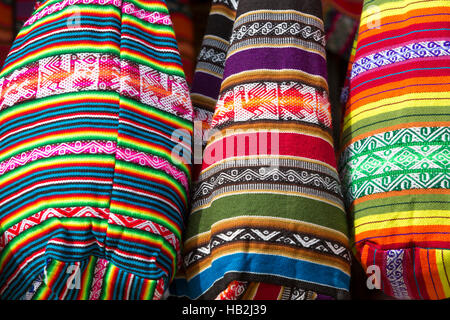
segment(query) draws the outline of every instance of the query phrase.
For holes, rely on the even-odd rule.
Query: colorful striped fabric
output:
[[[333,147],[326,69],[325,40],[320,1],[307,1],[217,0],[215,9],[226,13],[221,16],[224,25],[219,36],[207,35],[204,42],[210,44],[210,54],[201,54],[199,64],[204,65],[202,74],[195,73],[193,88],[201,86],[192,97],[193,101],[203,101],[206,110],[215,106],[210,133],[214,133],[208,141],[203,156],[203,167],[193,192],[191,215],[188,220],[184,250],[185,282],[177,288],[191,299],[225,299],[230,298],[255,299],[259,297],[288,298],[315,298],[323,295],[334,298],[348,297],[350,273],[350,254],[348,247],[347,226]]]
[[[15,41],[0,76],[0,299],[159,299],[168,287],[179,265],[182,230],[187,209],[191,169],[186,161],[190,156],[193,112],[171,21],[165,2],[158,0],[44,0],[27,21]]]
[[[177,41],[179,51],[182,62],[186,80],[190,86],[191,85],[194,72],[195,64],[194,31],[194,25],[192,18],[192,14],[190,6],[190,0],[166,0]]]
[[[350,76],[348,101],[343,122],[342,135],[343,150],[341,168],[345,197],[354,222],[354,243],[357,255],[365,269],[374,266],[380,267],[381,275],[380,288],[388,295],[401,299],[442,299],[450,297],[450,92],[450,1],[390,0],[366,0],[361,18],[356,50]]]
[[[197,61],[191,93],[191,98],[195,113],[194,119],[202,124],[201,131],[205,134],[210,127],[219,94],[224,71],[226,55],[229,48],[229,43],[234,22],[236,15],[238,0],[212,0],[208,21]],[[200,141],[206,140],[201,136]],[[195,161],[201,163],[201,156],[199,161]]]

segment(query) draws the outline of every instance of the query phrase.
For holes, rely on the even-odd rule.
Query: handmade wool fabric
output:
[[[226,55],[229,48],[229,43],[237,10],[238,0],[212,0],[205,31],[197,59],[191,91],[191,97],[194,113],[193,166],[192,179],[193,183],[197,183],[202,166],[202,159],[203,153],[211,126],[212,118],[219,95],[221,82],[223,77]],[[175,277],[175,281],[170,291],[171,296],[187,296],[186,281],[185,271],[182,265]],[[222,299],[229,299],[236,298],[246,287],[247,283],[240,283],[236,282],[229,285],[233,286],[225,293],[219,296]],[[201,3],[206,1],[200,0]]]
[[[401,299],[442,299],[450,297],[450,116],[449,108],[450,96],[449,86],[450,80],[450,1],[406,1],[371,0],[365,2],[361,19],[355,55],[352,64],[349,86],[349,97],[344,117],[342,135],[343,144],[342,165],[342,176],[346,200],[353,219],[354,247],[364,269],[378,267],[380,271],[379,286],[387,295]]]
[[[351,17],[358,20],[360,18],[363,2],[363,0],[322,0],[322,2],[324,6],[331,5],[333,6],[342,13]]]
[[[204,91],[199,88],[192,97],[193,102],[203,101],[206,109],[215,106],[208,142],[204,151],[202,169],[193,193],[191,214],[188,221],[183,252],[186,282],[177,288],[192,299],[255,298],[255,289],[277,298],[298,296],[314,298],[320,295],[339,299],[348,295],[350,272],[350,254],[348,247],[347,226],[333,148],[326,76],[325,36],[320,2],[285,0],[281,1],[241,0],[237,1],[213,1],[225,11],[229,7],[225,22],[233,24],[228,41],[225,34],[231,29],[224,27],[220,37],[211,37],[210,54],[203,56],[204,67],[203,78],[211,81]],[[193,90],[200,84],[196,82],[197,72],[194,78]],[[226,59],[220,59],[225,51]],[[210,88],[216,83],[216,91]],[[234,8],[237,16],[233,20]]]
[[[159,299],[172,280],[179,263],[181,235],[187,208],[191,169],[185,159],[190,156],[193,111],[169,13],[164,1],[154,0],[47,0],[42,2],[25,24],[14,43],[0,77],[0,299]]]
[[[0,12],[3,12],[0,16],[0,67],[2,66],[11,46],[13,40],[14,28],[13,9],[13,5],[8,1],[1,0],[0,3]]]
[[[171,19],[177,40],[178,48],[182,62],[186,80],[190,86],[192,79],[194,73],[195,61],[194,34],[194,29],[190,4],[190,0],[167,0],[166,2],[169,10]]]

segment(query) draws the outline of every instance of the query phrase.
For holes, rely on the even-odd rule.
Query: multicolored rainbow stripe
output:
[[[349,297],[350,265],[351,255],[348,245],[347,225],[331,132],[331,116],[328,92],[324,28],[320,1],[300,1],[242,0],[238,2],[217,0],[211,8],[208,26],[194,77],[192,100],[196,109],[195,119],[203,122],[203,129],[211,128],[215,134],[206,142],[202,167],[193,189],[191,212],[187,224],[184,245],[184,272],[176,277],[175,294],[195,299],[307,299],[325,298],[336,299]]]

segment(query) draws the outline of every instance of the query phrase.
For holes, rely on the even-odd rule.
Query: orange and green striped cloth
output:
[[[390,0],[365,0],[349,80],[349,95],[342,125],[342,149],[340,169],[347,205],[352,217],[355,251],[365,269],[380,271],[379,288],[386,294],[399,299],[442,299],[450,297],[450,75],[450,1]]]

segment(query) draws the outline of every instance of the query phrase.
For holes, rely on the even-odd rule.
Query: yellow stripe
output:
[[[162,237],[156,234],[149,232],[144,235],[141,233],[136,233],[142,230],[135,228],[134,229],[124,228],[119,225],[114,225],[114,227],[109,226],[107,231],[109,235],[113,236],[118,237],[122,236],[135,239],[135,240],[139,240],[140,243],[146,243],[150,242],[153,243],[160,244],[164,241]],[[130,209],[128,207],[120,206],[114,204],[110,207],[122,207],[128,210]]]
[[[248,286],[248,287],[245,291],[244,295],[242,296],[242,300],[253,300],[259,286],[259,283],[257,282],[251,282]]]
[[[151,177],[155,177],[160,180],[162,180],[166,183],[170,184],[174,188],[175,188],[182,194],[184,194],[186,190],[182,187],[180,182],[173,176],[168,174],[164,171],[159,170],[152,167],[144,167],[140,165],[121,160],[122,161],[116,161],[115,168],[116,166],[116,171],[119,170],[130,173],[133,176],[144,176],[147,178]],[[167,178],[170,177],[170,179]]]
[[[385,99],[381,99],[372,103],[364,104],[349,113],[344,119],[345,124],[343,129],[345,130],[354,125],[359,121],[374,116],[391,112],[413,108],[421,107],[425,108],[434,107],[448,107],[450,98],[450,92],[431,92],[429,93],[412,93]],[[425,104],[424,100],[427,100]]]
[[[114,93],[111,94],[106,92],[102,92],[102,96],[100,98],[97,93],[87,92],[69,92],[58,95],[30,101],[24,103],[19,106],[14,106],[3,111],[0,118],[2,122],[9,118],[14,118],[31,110],[35,111],[44,107],[48,109],[54,105],[53,107],[57,108],[64,107],[68,102],[80,103],[87,99],[90,102],[98,102],[103,103],[106,101],[108,104],[113,103],[118,103],[119,101],[118,95]]]
[[[210,268],[215,261],[221,258],[226,258],[228,256],[236,254],[257,254],[272,255],[274,259],[278,256],[300,260],[300,259],[304,262],[308,262],[313,264],[322,266],[339,271],[349,276],[350,276],[350,270],[349,265],[345,262],[333,257],[331,259],[327,256],[316,253],[311,254],[311,256],[303,255],[300,257],[298,252],[284,251],[278,249],[258,247],[253,247],[250,245],[237,248],[233,245],[230,245],[221,250],[218,250],[201,262],[192,267],[185,272],[188,280]],[[279,246],[276,243],[275,246]]]
[[[167,116],[167,112],[158,109],[134,100],[128,99],[125,97],[121,97],[121,106],[125,107],[133,111],[138,110],[136,111],[146,115],[148,115],[156,120],[160,119],[169,124],[179,129],[186,129],[189,133],[193,133],[193,126],[192,122],[186,119],[180,118],[173,115]]]
[[[424,210],[420,211],[417,210],[413,211],[393,212],[377,215],[372,215],[355,219],[355,228],[358,233],[374,230],[379,230],[389,228],[415,226],[428,226],[439,225],[450,226],[450,210]]]
[[[166,5],[164,3],[160,3],[153,1],[134,0],[134,4],[147,11],[153,12],[151,11],[157,11],[161,13],[168,14],[168,10]]]
[[[193,105],[200,104],[200,105],[205,106],[211,109],[207,111],[212,112],[215,107],[217,100],[213,98],[203,95],[199,93],[192,93],[191,96],[192,103]]]
[[[205,73],[218,78],[222,79],[223,74],[214,72],[208,69],[206,69],[198,67],[198,68],[194,71],[199,72]]]

